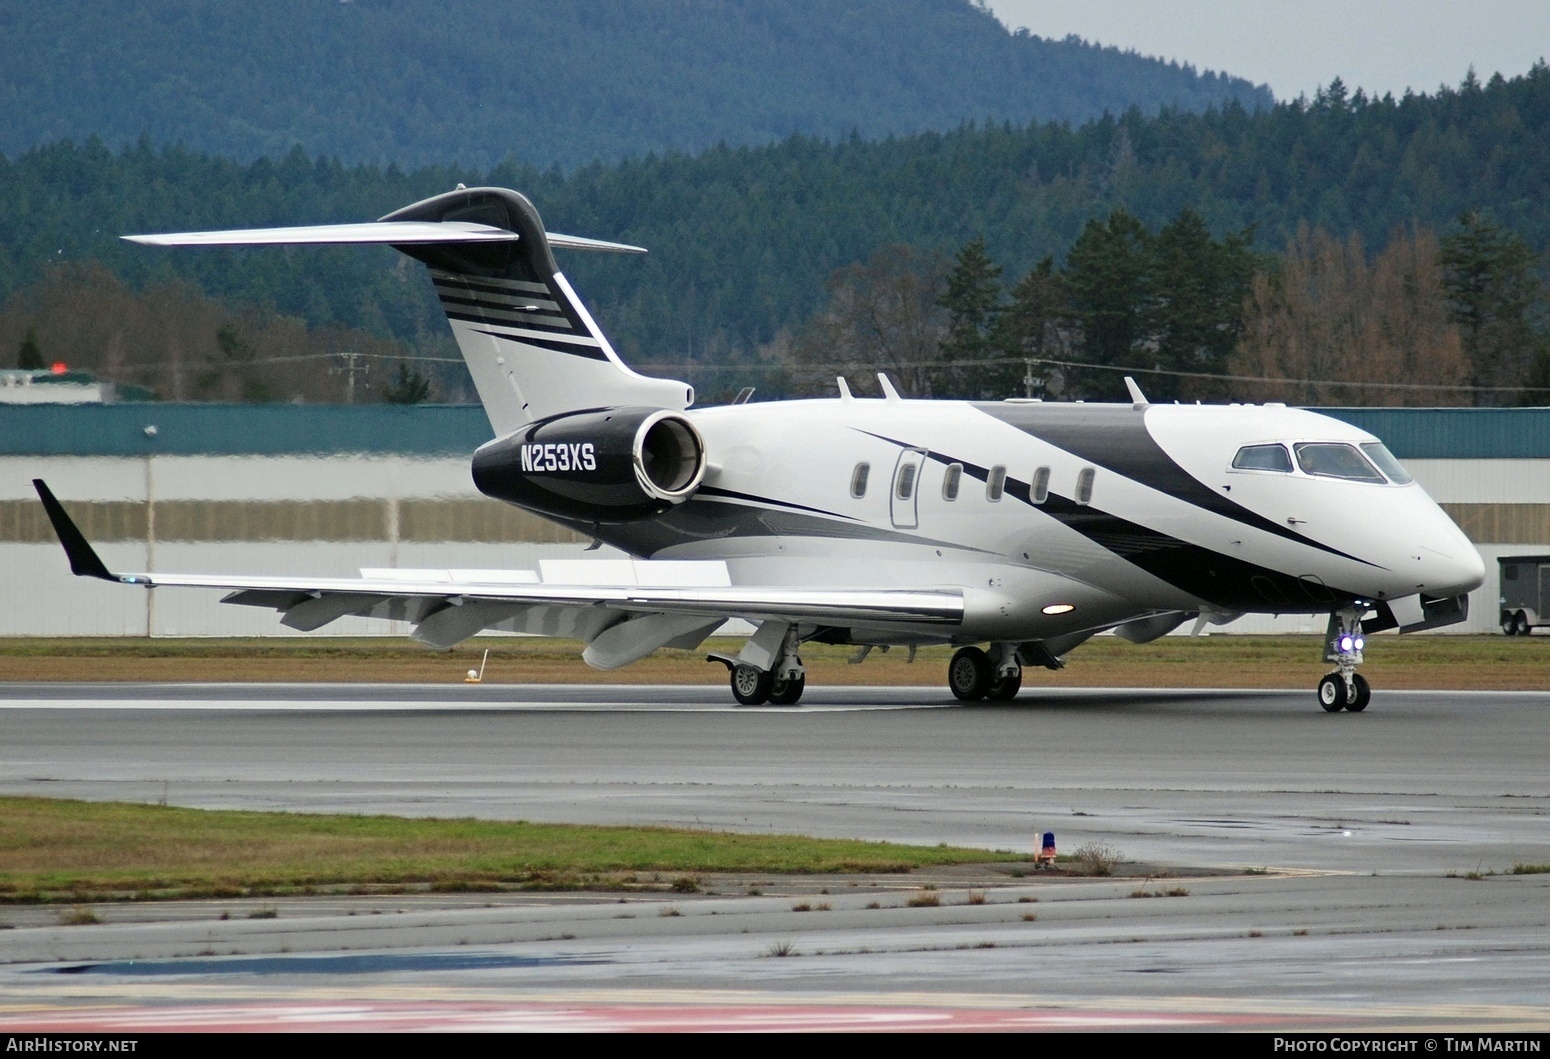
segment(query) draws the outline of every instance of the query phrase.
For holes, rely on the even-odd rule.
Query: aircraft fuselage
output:
[[[837,399],[726,406],[687,412],[704,438],[709,468],[695,496],[656,518],[631,522],[573,525],[642,558],[724,559],[737,579],[818,586],[962,586],[966,597],[965,623],[954,641],[1047,639],[1156,612],[1313,613],[1360,601],[1455,595],[1478,585],[1484,573],[1477,551],[1419,485],[1368,472],[1366,480],[1307,471],[1298,445],[1374,446],[1379,439],[1344,422],[1284,406],[1215,406]],[[1286,469],[1232,466],[1243,450],[1282,446]]]

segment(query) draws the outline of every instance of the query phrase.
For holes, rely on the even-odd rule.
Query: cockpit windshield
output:
[[[1361,452],[1352,444],[1329,442],[1305,442],[1294,445],[1298,466],[1303,472],[1312,476],[1327,477],[1385,485],[1386,480]]]
[[[1369,459],[1395,484],[1404,485],[1412,482],[1413,478],[1381,442],[1368,442],[1360,446]]]

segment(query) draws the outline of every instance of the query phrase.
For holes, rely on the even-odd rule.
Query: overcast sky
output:
[[[1526,73],[1536,60],[1550,54],[1550,0],[1123,0],[988,0],[987,6],[1007,25],[1057,40],[1072,33],[1087,40],[1231,74],[1268,85],[1279,101],[1309,95],[1338,75],[1353,92],[1359,85],[1371,95],[1435,92],[1440,84],[1458,85],[1472,65],[1482,82],[1498,71],[1509,77]]]

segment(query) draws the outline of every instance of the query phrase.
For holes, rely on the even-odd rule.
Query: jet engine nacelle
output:
[[[691,422],[679,412],[657,408],[621,407],[565,414],[531,424],[480,447],[473,456],[472,473],[475,485],[483,494],[559,519],[592,522],[629,522],[657,515],[688,499],[698,489],[707,467],[704,440]]]

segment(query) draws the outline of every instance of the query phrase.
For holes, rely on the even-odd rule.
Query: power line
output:
[[[931,360],[896,362],[885,365],[866,362],[846,362],[818,365],[750,361],[721,363],[697,361],[689,363],[636,362],[630,367],[643,374],[715,370],[765,374],[780,372],[805,373],[867,372],[923,368],[988,367],[1018,366],[1032,364],[1130,374],[1296,386],[1311,386],[1460,393],[1503,393],[1550,392],[1550,386],[1481,386],[1281,377],[1175,370],[1045,358],[1002,357],[945,361]],[[464,364],[462,357],[352,353],[353,358],[425,363]],[[336,359],[338,354],[324,353],[260,358],[228,363],[232,367]],[[123,365],[114,373],[143,373],[167,370],[170,365],[163,363]]]
[[[1008,357],[938,361],[910,361],[879,365],[875,363],[858,362],[817,365],[800,365],[758,362],[673,364],[649,363],[633,365],[637,371],[683,371],[689,368],[750,371],[766,373],[782,371],[803,373],[969,367],[1017,366],[1031,363],[1066,368],[1078,368],[1119,373],[1286,385],[1301,385],[1473,393],[1489,393],[1550,392],[1550,386],[1477,386],[1413,383],[1354,381],[1331,379],[1294,378],[1173,370],[1043,358],[1012,358]]]

